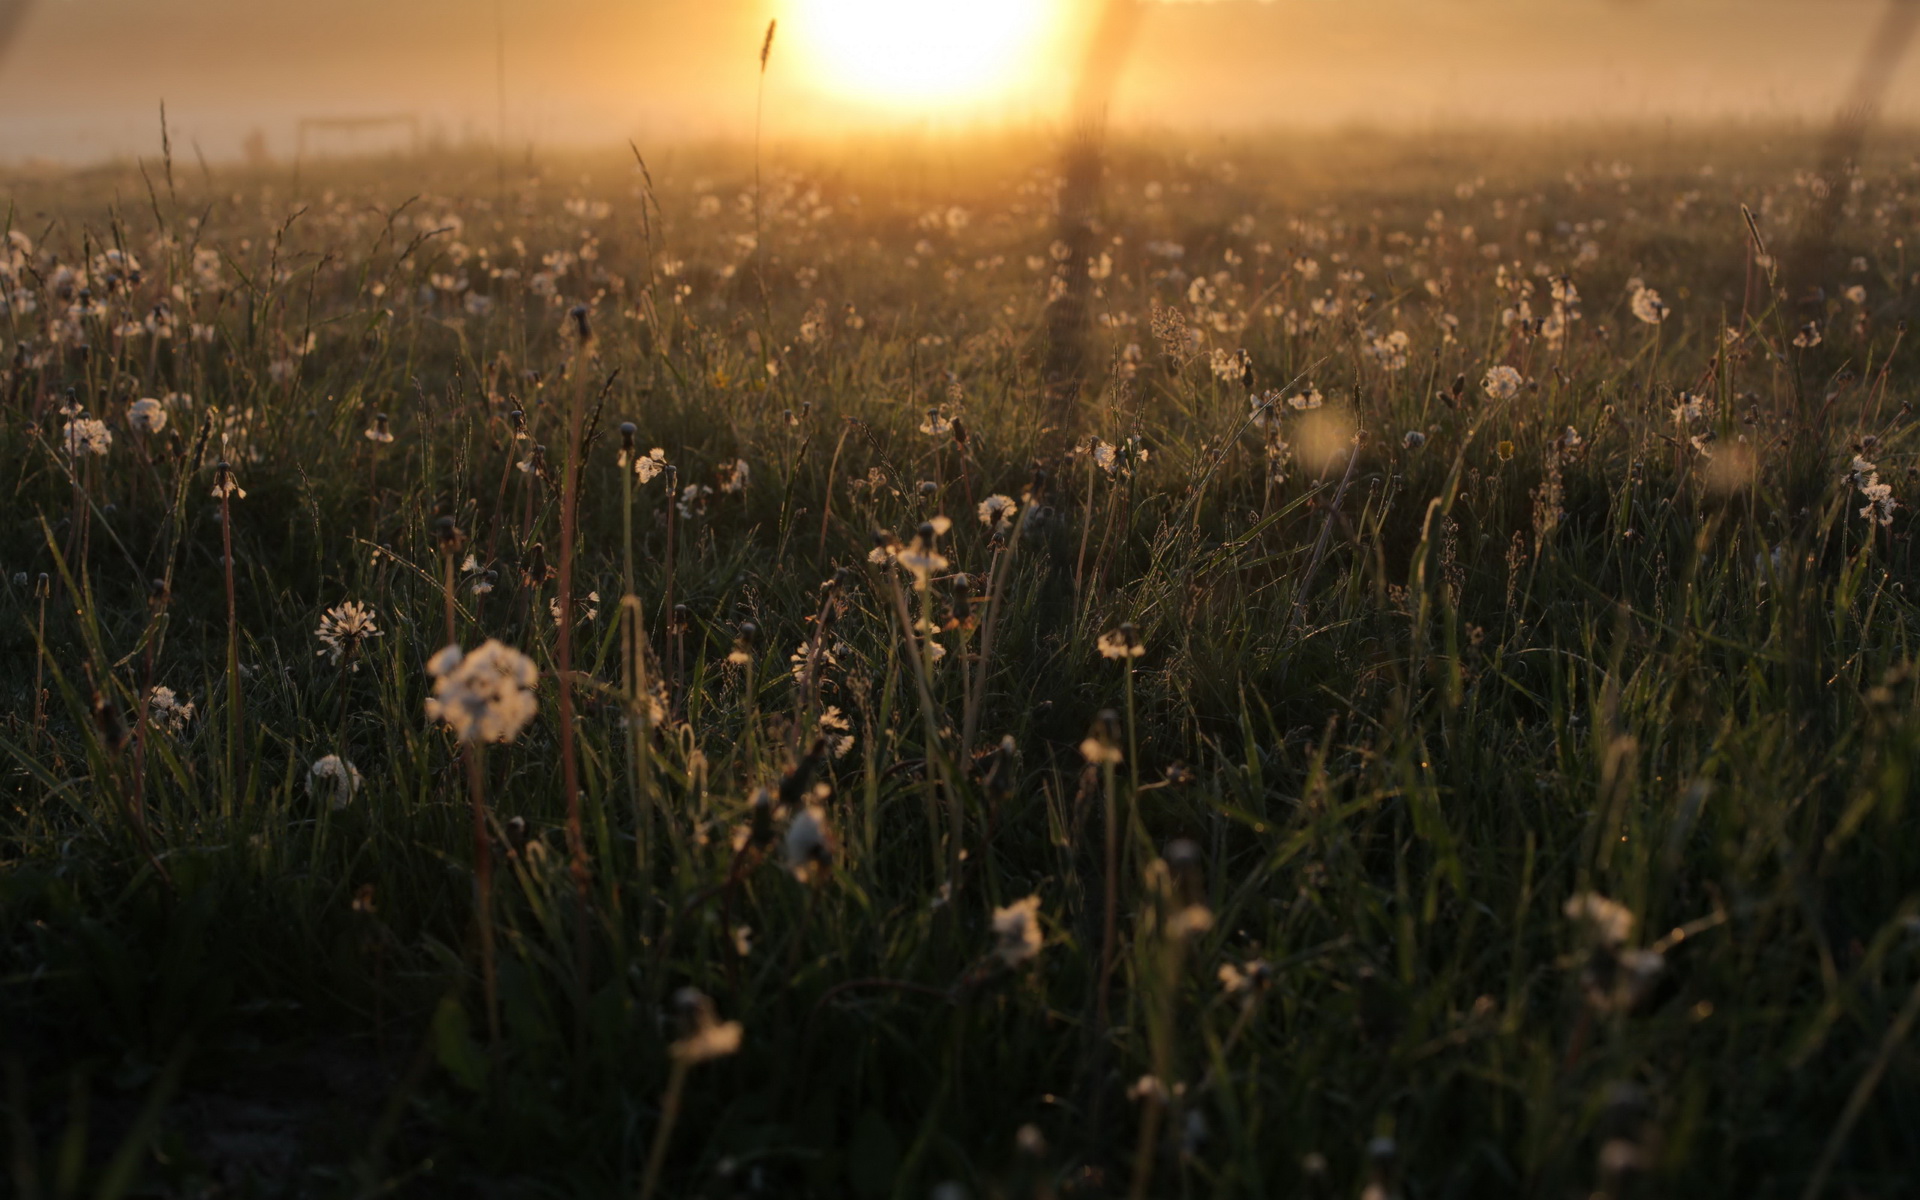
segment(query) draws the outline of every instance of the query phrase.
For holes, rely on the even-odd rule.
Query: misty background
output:
[[[14,22],[0,61],[0,162],[85,162],[158,152],[160,102],[165,101],[177,155],[295,154],[301,121],[404,117],[390,126],[308,126],[305,154],[366,153],[414,144],[492,143],[553,148],[740,135],[752,129],[759,39],[768,19],[805,20],[804,0],[336,0],[320,5],[279,0],[0,0],[0,35]],[[1548,125],[1582,122],[1726,120],[1824,122],[1843,99],[1887,0],[1191,0],[1149,3],[1112,107],[1121,124],[1182,129],[1361,126],[1414,131],[1460,124]],[[1045,51],[1060,69],[1036,71],[987,108],[930,113],[835,98],[812,65],[774,51],[767,78],[767,137],[788,140],[901,124],[946,127],[967,123],[1044,127],[1059,119],[1077,58],[1065,39]],[[1920,71],[1902,69],[1886,99],[1891,119],[1920,118]]]

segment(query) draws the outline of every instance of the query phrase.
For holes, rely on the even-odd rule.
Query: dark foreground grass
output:
[[[1907,248],[1920,174],[1900,148],[1853,178],[1840,249],[1816,280],[1777,277],[1793,230],[1818,193],[1810,143],[1742,136],[1120,147],[1089,268],[1096,369],[1077,404],[1048,401],[1044,306],[1082,266],[1056,232],[1054,177],[1038,147],[1001,145],[798,159],[755,194],[737,156],[549,164],[498,183],[482,159],[211,176],[176,165],[13,180],[0,326],[1,677],[0,996],[15,1195],[845,1195],[1911,1195],[1920,1086],[1920,841],[1913,836],[1914,428]],[[469,651],[490,637],[532,657],[538,715],[506,743],[463,747],[424,710],[448,628]],[[478,920],[475,798],[483,803],[491,937]],[[338,630],[345,601],[370,608],[378,636]],[[670,470],[627,469],[656,445]]]

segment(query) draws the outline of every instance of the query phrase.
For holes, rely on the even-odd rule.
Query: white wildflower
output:
[[[194,716],[195,708],[193,703],[181,700],[170,686],[153,686],[148,697],[148,718],[156,726],[173,735],[181,733]]]
[[[981,523],[997,530],[1006,528],[1017,513],[1018,505],[1010,496],[995,493],[979,503],[977,507],[977,514]]]
[[[63,430],[63,438],[66,451],[70,457],[78,458],[90,455],[103,456],[107,454],[113,440],[111,432],[103,422],[97,419],[80,416],[66,423]]]
[[[995,939],[994,953],[1007,967],[1017,967],[1038,955],[1044,944],[1044,937],[1039,918],[1040,897],[1036,894],[995,909],[992,918],[992,928]]]
[[[1635,318],[1645,324],[1657,325],[1665,320],[1670,311],[1663,301],[1659,293],[1653,289],[1642,286],[1633,291],[1630,300],[1630,309]]]
[[[808,883],[819,877],[832,861],[833,851],[831,835],[828,828],[826,811],[818,805],[809,804],[790,819],[783,846],[785,865],[801,883]]]
[[[334,811],[343,810],[363,785],[363,776],[354,764],[333,753],[314,761],[310,768],[307,783],[308,792],[312,797],[326,799]]]
[[[137,431],[147,434],[156,434],[163,431],[168,421],[168,415],[160,400],[153,398],[143,398],[135,401],[130,407],[128,414],[129,425]]]
[[[732,1055],[738,1051],[743,1038],[743,1028],[738,1021],[719,1021],[712,1000],[696,989],[687,986],[675,994],[675,1003],[680,1012],[685,1034],[671,1045],[670,1052],[674,1059],[687,1064],[704,1062]]]
[[[1505,401],[1513,399],[1519,392],[1524,381],[1519,371],[1510,366],[1502,364],[1491,367],[1484,376],[1482,386],[1488,396],[1495,401]]]
[[[326,611],[314,633],[324,646],[315,656],[328,657],[337,666],[344,656],[351,659],[368,639],[384,635],[377,625],[377,616],[374,610],[355,601],[347,601]],[[354,662],[353,669],[358,671],[358,664]]]
[[[1146,648],[1139,638],[1136,628],[1130,622],[1100,636],[1096,646],[1101,657],[1109,659],[1126,659],[1142,657],[1146,652]]]
[[[1600,894],[1590,892],[1578,894],[1567,900],[1562,910],[1566,917],[1591,929],[1602,944],[1610,948],[1617,948],[1625,944],[1631,934],[1635,924],[1634,914],[1624,906]]]
[[[535,715],[538,705],[533,689],[539,675],[531,658],[491,638],[471,653],[464,653],[458,645],[448,645],[430,659],[426,668],[434,678],[433,695],[425,702],[428,719],[445,723],[456,736],[467,743],[512,741]]]

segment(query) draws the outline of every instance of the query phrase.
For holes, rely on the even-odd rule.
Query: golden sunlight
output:
[[[1041,0],[796,0],[791,21],[792,38],[809,71],[822,89],[852,99],[915,107],[962,107],[988,100],[1017,87],[1036,67],[1060,5]],[[782,21],[783,37],[790,26]]]

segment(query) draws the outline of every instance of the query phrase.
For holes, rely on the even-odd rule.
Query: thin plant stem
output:
[[[1113,762],[1109,761],[1102,765],[1104,846],[1103,881],[1103,916],[1100,970],[1097,995],[1098,1024],[1103,1031],[1111,1027],[1109,996],[1117,942],[1119,847],[1116,794],[1116,774]]]
[[[566,455],[563,468],[560,559],[557,584],[559,610],[557,640],[560,746],[570,865],[579,908],[576,921],[576,980],[579,1004],[578,1037],[584,1050],[586,981],[589,955],[588,916],[591,902],[590,879],[582,819],[574,731],[572,645],[575,551],[586,378],[591,334],[584,307],[572,311],[578,334],[568,406]]]
[[[996,635],[1002,613],[1004,591],[1015,561],[1017,550],[1032,510],[1038,504],[1039,490],[1036,485],[1032,497],[1022,507],[1004,552],[999,556],[990,569],[987,609],[983,624],[975,679],[963,717],[961,747],[961,763],[970,763],[984,708]]]
[[[844,445],[853,428],[853,418],[843,420],[842,430],[831,458],[823,490],[821,523],[816,558],[825,560],[827,535],[832,515],[832,503],[838,465]]]
[[[230,479],[223,476],[224,486],[220,498],[224,580],[227,614],[226,668],[228,679],[228,726],[225,753],[230,805],[239,788],[238,772],[240,768],[239,747],[242,728],[242,694],[239,665],[236,591],[231,528]]]
[[[45,705],[46,625],[46,610],[51,591],[50,577],[44,572],[39,575],[36,587],[36,596],[38,600],[37,635],[38,652],[35,659],[33,726],[33,742],[36,751],[46,723]]]
[[[668,1084],[661,1103],[661,1116],[650,1151],[639,1196],[641,1200],[652,1200],[657,1188],[674,1127],[677,1121],[689,1065],[686,1059],[676,1057],[671,1068]]]
[[[633,540],[633,462],[624,463],[621,470],[622,484],[622,545],[623,549],[622,572],[623,597],[635,595]]]
[[[490,1045],[497,1045],[500,1037],[494,934],[492,916],[492,872],[491,851],[484,791],[483,750],[479,743],[469,742],[462,747],[466,762],[472,819],[476,919],[479,935],[484,998]]]

